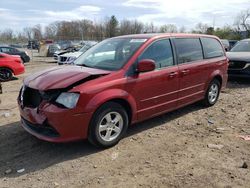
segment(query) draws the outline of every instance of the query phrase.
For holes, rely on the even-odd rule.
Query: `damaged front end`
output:
[[[84,111],[84,106],[79,104],[82,93],[76,91],[72,92],[75,87],[108,74],[110,73],[106,71],[97,70],[83,71],[90,69],[85,69],[72,67],[69,71],[69,74],[66,74],[65,70],[60,68],[61,69],[52,70],[34,75],[24,80],[24,84],[20,91],[18,98],[19,109],[23,128],[30,133],[40,139],[53,142],[64,142],[86,138],[88,130],[88,125],[93,112]],[[56,76],[55,77],[51,76],[53,71]]]
[[[38,108],[42,102],[44,103],[48,103],[53,104],[59,107],[64,108],[72,109],[76,106],[80,96],[80,93],[74,92],[68,92],[74,87],[84,83],[88,81],[96,79],[105,75],[91,75],[74,83],[70,85],[65,88],[54,89],[50,89],[45,91],[40,90],[31,88],[31,87],[24,85],[23,86],[20,91],[18,99],[22,108],[27,107],[34,108]]]
[[[77,103],[80,96],[80,94],[78,93],[73,93],[69,92],[68,93],[66,89],[55,89],[44,91],[40,91],[36,89],[31,88],[24,85],[21,89],[20,92],[19,96],[19,100],[21,107],[22,108],[26,107],[33,108],[38,108],[43,103],[50,103],[62,108],[67,108],[71,109],[75,107]]]

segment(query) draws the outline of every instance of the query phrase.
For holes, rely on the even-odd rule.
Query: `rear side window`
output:
[[[194,61],[201,60],[203,59],[203,53],[201,45],[199,38],[178,38],[176,39],[175,40],[175,44],[177,52],[178,62],[180,64],[186,63]]]
[[[213,38],[201,38],[202,43],[204,51],[204,54],[205,58],[211,58],[224,56],[224,52],[222,47],[218,40],[217,40]]]
[[[159,69],[174,65],[173,55],[172,50],[171,44],[169,39],[165,39],[154,42],[153,44],[152,44],[140,55],[139,60],[139,61],[143,59],[150,59],[154,60],[156,64],[156,68]]]

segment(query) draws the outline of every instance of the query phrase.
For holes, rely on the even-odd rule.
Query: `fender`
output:
[[[224,79],[223,74],[221,70],[216,70],[214,71],[209,75],[209,79],[207,79],[207,81],[205,85],[204,91],[206,92],[210,82],[217,76],[220,76],[222,80],[222,84]]]
[[[136,114],[137,110],[137,107],[135,99],[126,91],[121,89],[110,89],[99,93],[92,98],[87,104],[85,108],[86,111],[94,112],[95,111],[103,104],[111,100],[118,99],[122,99],[128,102],[131,108],[132,112],[131,111],[132,116],[131,118],[131,122],[134,122],[137,118]]]

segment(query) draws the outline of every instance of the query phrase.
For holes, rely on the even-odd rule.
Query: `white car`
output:
[[[79,51],[75,52],[66,53],[58,56],[57,63],[58,61],[58,65],[71,64],[73,64],[76,59],[90,48],[96,44],[98,43],[94,41],[89,41],[85,43],[85,44]]]

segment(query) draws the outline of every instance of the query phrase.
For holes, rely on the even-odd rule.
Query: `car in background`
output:
[[[16,55],[11,55],[3,53],[0,53],[0,81],[8,81],[12,79],[13,75],[18,75],[24,73],[25,69],[24,64],[23,64],[21,59],[20,56]]]
[[[48,51],[47,52],[47,57],[53,57],[55,52],[61,49],[60,45],[53,43],[52,44],[48,44],[47,47]]]
[[[21,58],[24,64],[25,63],[30,61],[30,58],[27,52],[21,51],[15,48],[7,46],[0,46],[0,51],[1,53],[5,53],[11,55],[19,55]]]
[[[65,40],[67,41],[58,41],[56,42],[60,47],[63,51],[64,50],[66,49],[74,46],[74,45],[72,41]]]
[[[28,47],[23,44],[11,44],[8,46],[15,48],[23,48]]]
[[[238,41],[239,40],[227,40],[229,41],[230,49],[231,50]]]
[[[229,40],[225,39],[221,39],[221,41],[224,47],[225,51],[229,51],[230,49],[230,45]]]
[[[227,56],[229,59],[229,66],[228,71],[229,77],[249,77],[250,79],[250,39],[245,39],[236,43],[234,47],[228,52],[227,51]]]
[[[66,142],[84,139],[88,139],[94,145],[105,148],[113,146],[123,138],[129,125],[145,120],[188,105],[201,100],[206,107],[212,106],[217,102],[221,89],[226,87],[228,60],[222,45],[217,37],[208,35],[188,34],[170,34],[142,34],[122,36],[104,40],[83,53],[72,65],[64,66],[58,66],[31,75],[24,79],[23,86],[17,99],[23,128],[30,133],[40,139],[55,142]]]
[[[70,47],[68,48],[67,48],[63,50],[57,50],[54,54],[53,56],[55,60],[58,60],[58,57],[61,55],[72,52],[76,52],[80,50],[82,48],[80,47]]]
[[[34,49],[39,50],[40,46],[40,45],[38,40],[29,40],[28,43],[27,48],[30,49]]]
[[[95,41],[88,41],[87,43],[86,41],[84,45],[79,51],[75,52],[66,53],[64,54],[59,56],[58,59],[58,65],[69,64],[73,64],[76,59],[81,55],[84,53],[93,46],[97,44],[97,42]]]

